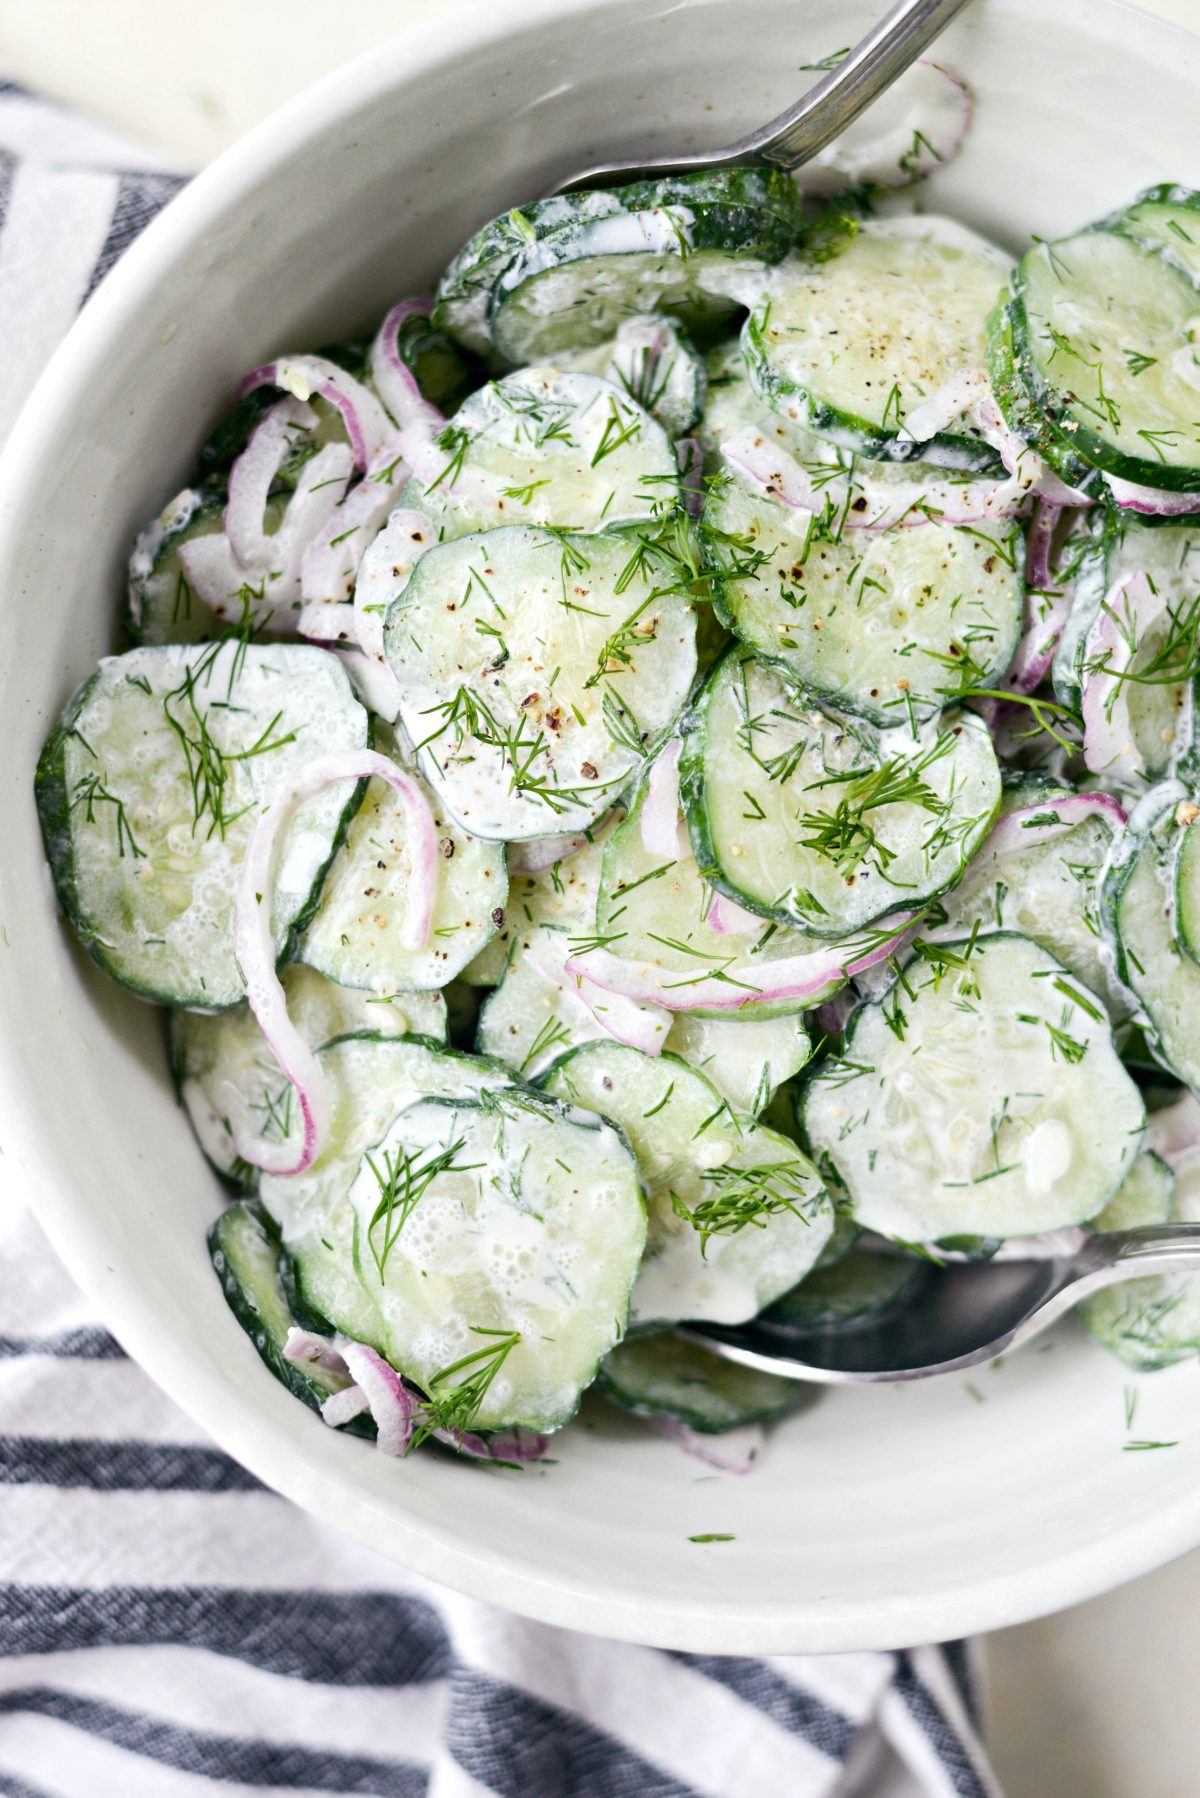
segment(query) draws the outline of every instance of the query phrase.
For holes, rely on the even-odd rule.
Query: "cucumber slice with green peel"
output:
[[[507,1084],[509,1070],[416,1038],[392,1038],[363,1033],[343,1037],[321,1047],[317,1056],[331,1096],[331,1123],[328,1138],[315,1162],[302,1176],[261,1175],[259,1189],[260,1202],[279,1228],[283,1246],[290,1258],[301,1303],[347,1335],[384,1351],[383,1328],[377,1306],[361,1282],[355,1262],[355,1214],[347,1198],[366,1152],[379,1142],[400,1110],[427,1096],[472,1097]]]
[[[1019,373],[1034,402],[1087,464],[1131,482],[1178,491],[1200,491],[1200,411],[1196,386],[1178,366],[1180,355],[1187,359],[1200,302],[1196,285],[1157,253],[1114,231],[1093,230],[1053,243],[1036,244],[1023,259],[1013,281],[1012,323],[1014,354]]]
[[[1090,1228],[1101,1233],[1165,1224],[1174,1214],[1176,1177],[1166,1162],[1154,1151],[1146,1150],[1139,1155],[1114,1196],[1100,1213],[1091,1220]]]
[[[1010,263],[1004,253],[955,222],[931,216],[862,221],[837,254],[813,261],[789,260],[768,278],[743,330],[743,349],[752,381],[768,405],[802,426],[873,458],[906,460],[923,459],[966,469],[994,469],[994,451],[966,433],[941,433],[929,444],[902,436],[905,417],[957,372],[985,361],[987,320],[1007,279]]]
[[[426,551],[387,616],[384,651],[402,694],[401,719],[427,779],[461,825],[476,836],[521,840],[585,828],[606,811],[669,729],[687,697],[695,668],[695,609],[689,589],[652,542],[611,533],[587,536],[517,526],[459,539]]]
[[[1101,485],[1100,476],[1077,454],[1068,437],[1054,427],[1040,409],[1025,384],[1014,351],[1010,293],[1005,289],[988,320],[987,367],[992,393],[1009,428],[1024,442],[1031,446],[1067,485],[1085,492],[1094,490]]]
[[[129,561],[126,619],[130,636],[136,644],[154,645],[208,640],[221,634],[237,618],[223,620],[193,593],[177,553],[181,546],[199,536],[223,531],[226,494],[224,481],[214,481],[202,486],[183,489],[137,536]]]
[[[1174,882],[1175,912],[1175,931],[1178,948],[1195,963],[1200,964],[1200,833],[1193,828],[1194,818],[1191,823],[1180,830]],[[1188,816],[1186,800],[1182,814],[1177,810],[1177,820]]]
[[[700,418],[704,405],[708,378],[705,364],[675,320],[648,313],[623,320],[611,339],[582,350],[570,351],[556,357],[557,366],[568,371],[597,375],[617,386],[661,424],[673,438],[688,433]]]
[[[1103,221],[1103,228],[1128,236],[1144,247],[1153,250],[1200,286],[1200,193],[1181,185],[1165,183],[1147,189],[1126,207]]]
[[[716,573],[714,601],[718,614],[741,641],[826,699],[886,726],[936,712],[951,703],[966,685],[993,688],[1011,661],[1022,629],[1024,541],[1017,523],[1002,520],[983,532],[936,524],[876,531],[831,531],[818,514],[798,512],[753,493],[735,477],[711,487],[700,525]]]
[[[844,937],[898,908],[914,909],[956,884],[989,829],[1000,798],[1000,774],[989,734],[979,717],[950,713],[916,737],[903,730],[884,731],[826,708],[771,666],[741,648],[729,652],[709,676],[684,724],[681,793],[694,853],[716,888],[750,910],[826,937]]]
[[[1075,595],[1053,665],[1053,684],[1061,702],[1079,711],[1085,680],[1116,670],[1108,712],[1119,698],[1128,728],[1128,745],[1112,773],[1130,781],[1164,777],[1190,748],[1194,643],[1200,608],[1200,520],[1139,517],[1110,508],[1083,539],[1074,558]],[[1143,573],[1149,584],[1152,604],[1138,612],[1124,595],[1124,587]]]
[[[689,326],[710,326],[736,311],[746,278],[779,261],[794,244],[800,219],[800,201],[794,184],[785,172],[763,168],[733,168],[634,183],[610,193],[615,205],[601,217],[594,202],[575,219],[552,226],[533,219],[533,240],[496,275],[489,304],[489,325],[493,346],[513,364],[524,364],[595,344],[612,336],[627,316],[654,311],[681,318]]]
[[[170,1059],[176,1088],[203,1151],[219,1173],[245,1185],[255,1185],[259,1173],[239,1158],[231,1126],[236,1122],[243,1137],[277,1143],[286,1140],[293,1125],[294,1089],[282,1072],[252,1012],[246,1006],[215,1014],[178,1010],[171,1014],[168,1027]],[[352,1031],[399,1037],[414,1034],[435,1041],[446,1038],[446,1007],[440,993],[407,992],[384,999],[336,985],[309,967],[292,963],[281,975],[290,1019],[311,1048]]]
[[[853,1016],[842,1056],[821,1065],[804,1092],[804,1127],[814,1155],[832,1160],[852,1198],[854,1218],[863,1226],[903,1242],[934,1242],[967,1236],[990,1238],[1033,1235],[1083,1223],[1104,1208],[1124,1179],[1140,1148],[1146,1118],[1140,1093],[1119,1061],[1104,1012],[1047,952],[1021,936],[1000,934],[957,944],[958,961],[934,967]]]
[[[924,1275],[923,1263],[911,1258],[880,1254],[854,1247],[828,1266],[819,1267],[764,1312],[757,1325],[783,1335],[810,1334],[877,1324],[917,1297]]]
[[[443,541],[506,525],[550,526],[588,532],[653,519],[679,502],[680,465],[672,442],[661,425],[622,387],[595,375],[542,366],[526,368],[479,389],[467,399],[436,440],[444,461],[431,478],[408,482],[400,501],[428,519],[435,540]]]
[[[716,1434],[785,1416],[804,1401],[803,1387],[797,1382],[736,1365],[670,1332],[641,1336],[618,1345],[601,1364],[596,1387],[617,1408],[639,1417],[667,1419],[702,1434]]]
[[[548,1431],[568,1422],[600,1362],[622,1336],[631,1291],[646,1239],[646,1212],[633,1155],[610,1124],[526,1090],[512,1088],[469,1099],[427,1099],[405,1108],[364,1156],[347,1196],[356,1218],[356,1260],[363,1285],[378,1309],[386,1358],[432,1398],[448,1428],[491,1429],[517,1424]]]
[[[605,846],[624,814],[619,806],[587,831],[584,846],[532,873],[511,873],[503,921],[494,937],[463,971],[463,979],[481,986],[498,986],[514,953],[515,945],[541,924],[570,934],[585,931],[593,924]]]
[[[736,1110],[756,1117],[764,1111],[775,1091],[807,1064],[813,1047],[800,1012],[765,1018],[751,1015],[711,1018],[690,1013],[679,1013],[674,1016],[664,1047],[703,1073]]]
[[[596,942],[620,957],[658,967],[673,984],[685,985],[698,976],[724,975],[731,966],[754,967],[808,953],[819,946],[820,940],[779,922],[762,920],[729,905],[702,876],[682,822],[677,829],[673,856],[645,846],[643,816],[650,789],[645,780],[631,800],[628,816],[614,830],[605,847],[594,907],[594,931],[584,923],[574,928],[575,946]],[[739,974],[746,1001],[738,1016],[757,1019],[796,1012],[811,1001],[799,998],[774,1002],[755,999],[751,985]],[[717,1017],[728,1015],[709,1010],[691,1015]],[[844,982],[837,978],[830,990]]]
[[[317,1412],[328,1397],[350,1385],[349,1378],[314,1363],[296,1364],[283,1354],[289,1331],[296,1323],[280,1276],[280,1245],[264,1213],[254,1204],[242,1202],[228,1206],[210,1229],[208,1239],[210,1256],[228,1304],[267,1368],[297,1397]],[[374,1421],[366,1417],[352,1418],[345,1427],[349,1434],[375,1437]]]
[[[1200,1041],[1195,1022],[1200,1013],[1200,966],[1181,950],[1176,915],[1176,864],[1193,804],[1182,787],[1172,781],[1152,790],[1131,814],[1125,834],[1106,871],[1102,889],[1102,915],[1118,977],[1134,995],[1152,1048],[1165,1067],[1194,1089],[1200,1089]]]
[[[1100,927],[1099,884],[1105,863],[1122,823],[1122,813],[1103,795],[1077,795],[1059,790],[1036,797],[1011,788],[1005,795],[997,825],[973,858],[960,885],[937,901],[920,925],[920,939],[935,944],[969,937],[972,930],[1012,932],[1026,936],[1046,949],[1089,991],[1100,996],[1114,1021],[1129,1013],[1129,995],[1114,977]]]
[[[1139,1371],[1156,1371],[1200,1354],[1200,1285],[1189,1275],[1176,1274],[1133,1280],[1102,1289],[1080,1304],[1079,1317],[1089,1333],[1127,1365]],[[1170,1217],[1175,1222],[1200,1222],[1200,1181],[1195,1156],[1187,1156],[1179,1165]],[[1152,1220],[1139,1217],[1138,1224]]]
[[[297,1323],[288,1298],[284,1274],[285,1262],[274,1227],[262,1208],[251,1200],[229,1204],[207,1234],[210,1256],[229,1306],[267,1367],[292,1393],[316,1411],[331,1394],[348,1388],[349,1378],[315,1362],[297,1365],[282,1354],[289,1332]],[[351,1420],[350,1433],[374,1437],[374,1421],[367,1416]]]
[[[564,932],[546,925],[538,925],[515,936],[502,980],[488,996],[480,1012],[476,1036],[477,1051],[507,1064],[521,1079],[534,1080],[571,1046],[609,1037],[607,1031],[580,998],[579,982],[561,968],[569,951]]]
[[[582,226],[590,220],[608,217],[621,208],[613,193],[598,189],[580,193],[552,196],[500,215],[478,229],[449,263],[437,286],[432,322],[465,348],[486,358],[492,350],[488,313],[492,289],[500,273],[542,234],[562,225]]]
[[[401,938],[412,876],[405,807],[386,783],[373,779],[326,876],[318,906],[298,946],[299,958],[342,986],[366,989],[378,995],[442,988],[495,936],[507,897],[507,873],[503,845],[471,836],[442,813],[435,792],[417,775],[417,780],[430,807],[438,837],[437,883],[428,942],[419,950],[404,948]],[[399,761],[393,740],[378,745],[384,753]]]
[[[653,1058],[612,1042],[587,1044],[567,1052],[540,1081],[543,1089],[563,1100],[593,1110],[617,1125],[630,1141],[649,1196],[650,1223],[646,1254],[631,1300],[630,1319],[638,1325],[691,1318],[732,1324],[748,1320],[811,1269],[834,1228],[832,1206],[816,1171],[794,1143],[732,1111],[709,1080],[673,1054]]]
[[[61,905],[83,946],[107,973],[142,996],[168,1004],[220,1009],[241,1003],[245,986],[234,951],[233,912],[236,872],[262,805],[315,755],[367,745],[370,723],[336,657],[310,646],[262,646],[231,640],[205,646],[143,648],[105,660],[69,703],[38,764],[36,793],[45,844]],[[305,925],[319,896],[322,878],[361,795],[357,781],[332,786],[299,805],[284,834],[272,904],[272,930],[281,955]]]

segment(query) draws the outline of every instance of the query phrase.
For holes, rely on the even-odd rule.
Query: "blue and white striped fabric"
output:
[[[973,1726],[966,1652],[962,1645],[883,1654],[753,1660],[650,1651],[533,1624],[410,1577],[273,1495],[202,1436],[91,1317],[26,1211],[10,1163],[0,1216],[0,1796],[34,1798],[262,1798],[262,1794],[366,1794],[379,1798],[998,1798]],[[0,82],[0,338],[6,358],[0,405],[1,438],[82,301],[185,178],[95,129]]]

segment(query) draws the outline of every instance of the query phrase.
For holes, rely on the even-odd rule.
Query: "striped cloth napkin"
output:
[[[976,1735],[965,1645],[877,1653],[757,1660],[648,1650],[531,1623],[408,1575],[273,1494],[212,1445],[124,1354],[72,1286],[27,1211],[9,1165],[0,1223],[0,1795],[19,1798],[262,1798],[263,1792],[361,1794],[377,1798],[999,1798]],[[124,249],[187,178],[99,129],[0,82],[0,340],[5,347],[0,439],[77,310]]]

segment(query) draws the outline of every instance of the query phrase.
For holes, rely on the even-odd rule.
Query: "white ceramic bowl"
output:
[[[797,69],[856,37],[878,6],[826,0],[530,0],[441,20],[361,59],[279,113],[202,176],[130,252],[96,296],[41,383],[0,466],[0,594],[4,751],[0,767],[0,1129],[8,1167],[29,1190],[55,1246],[126,1347],[185,1409],[262,1479],[395,1560],[492,1601],[562,1624],[657,1644],[741,1653],[891,1647],[1013,1622],[1098,1592],[1200,1542],[1200,1445],[1194,1365],[1144,1379],[1137,1432],[1179,1444],[1156,1453],[1123,1453],[1126,1371],[1072,1330],[976,1380],[980,1403],[962,1380],[821,1395],[775,1434],[764,1463],[749,1479],[709,1478],[677,1449],[614,1417],[594,1416],[562,1437],[559,1463],[541,1474],[496,1477],[430,1453],[399,1465],[329,1431],[270,1378],[226,1309],[202,1242],[219,1194],[170,1095],[157,1017],[86,966],[55,915],[30,792],[36,753],[63,700],[113,642],[123,564],[133,530],[183,482],[201,436],[228,403],[237,374],[279,349],[304,347],[371,324],[395,295],[423,288],[474,225],[584,158],[727,137],[782,108],[804,79]],[[1200,182],[1198,41],[1107,0],[985,0],[954,28],[940,55],[967,76],[980,102],[965,153],[935,183],[931,200],[1012,246],[1090,220],[1153,179]],[[736,1540],[699,1547],[688,1536],[715,1530]]]

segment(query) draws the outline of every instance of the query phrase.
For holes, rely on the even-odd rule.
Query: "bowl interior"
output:
[[[85,967],[55,915],[29,788],[38,748],[65,698],[115,640],[123,565],[133,531],[183,483],[199,440],[228,403],[238,374],[275,350],[304,347],[369,326],[397,294],[423,289],[472,227],[589,156],[726,138],[782,108],[810,78],[798,69],[855,38],[878,8],[834,0],[534,0],[503,21],[481,8],[421,30],[341,72],[263,127],[193,187],[106,283],[34,398],[0,472],[0,604],[7,650],[0,673],[6,752],[0,766],[0,1119],[5,1153],[64,1258],[130,1350],[213,1435],[262,1477],[389,1556],[481,1596],[565,1624],[676,1647],[743,1652],[889,1646],[1014,1621],[1102,1589],[1200,1541],[1200,1444],[1190,1366],[1144,1380],[1137,1433],[1178,1443],[1160,1454],[1123,1454],[1126,1372],[1073,1329],[974,1380],[818,1395],[774,1435],[762,1466],[744,1481],[719,1475],[594,1404],[560,1442],[558,1464],[517,1477],[463,1467],[431,1454],[398,1465],[333,1434],[271,1381],[225,1306],[202,1245],[219,1196],[169,1092],[158,1017]],[[1153,180],[1200,182],[1196,41],[1107,0],[990,0],[958,22],[937,54],[969,79],[979,103],[965,152],[928,187],[928,201],[1015,248],[1091,220]],[[735,1540],[703,1547],[687,1538],[710,1531]]]

